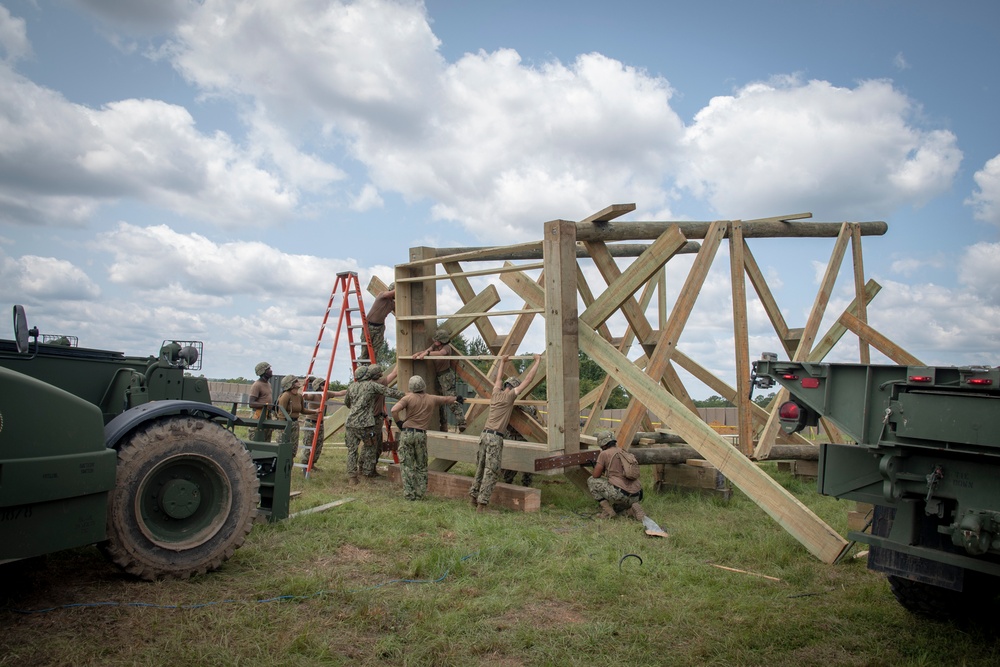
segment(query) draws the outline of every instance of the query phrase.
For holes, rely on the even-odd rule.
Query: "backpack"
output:
[[[616,455],[620,460],[623,470],[623,476],[628,480],[635,480],[640,478],[640,468],[636,457],[630,452],[620,448]]]

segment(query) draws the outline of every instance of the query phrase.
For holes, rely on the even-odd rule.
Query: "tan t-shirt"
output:
[[[452,397],[422,393],[408,393],[396,403],[400,410],[406,410],[407,417],[404,423],[404,428],[414,428],[426,430],[438,407],[451,402]]]
[[[621,450],[616,446],[610,446],[599,453],[597,463],[604,465],[604,474],[612,484],[627,493],[632,494],[638,493],[641,488],[641,479],[629,480],[624,477],[624,469],[621,460],[615,455]]]
[[[513,387],[505,389],[502,387],[492,393],[488,417],[486,422],[484,428],[494,430],[503,433],[506,429],[513,410],[517,394]]]

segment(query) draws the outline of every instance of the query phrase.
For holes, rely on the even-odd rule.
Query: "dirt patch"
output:
[[[517,609],[509,611],[497,620],[497,629],[506,629],[516,625],[523,624],[538,628],[558,627],[582,623],[587,620],[582,614],[566,603],[552,600],[543,600],[530,603]]]

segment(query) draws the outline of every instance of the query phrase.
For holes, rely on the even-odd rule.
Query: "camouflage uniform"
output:
[[[509,440],[526,441],[519,431],[509,425],[504,438]],[[517,470],[511,470],[503,469],[501,472],[504,483],[513,484],[517,474]],[[532,486],[533,477],[532,473],[528,472],[521,472],[521,486],[528,487]],[[522,408],[523,412],[538,420],[538,415],[537,406],[530,405]]]
[[[483,432],[480,437],[476,467],[477,473],[470,491],[472,499],[482,505],[488,504],[498,477],[503,447],[503,438],[498,434]]]
[[[426,440],[426,432],[410,430],[403,431],[400,437],[399,450],[404,496],[407,500],[420,500],[426,495],[428,479],[428,458]]]
[[[436,375],[436,378],[439,390],[439,395],[444,396],[457,396],[457,391],[456,387],[457,379],[457,372],[450,368]],[[443,429],[447,430],[447,420],[444,411],[446,409],[450,410],[455,419],[455,423],[460,429],[464,430],[466,423],[465,413],[463,406],[457,403],[452,403],[441,408],[441,424]]]
[[[344,402],[350,411],[345,423],[346,430],[345,439],[348,451],[347,462],[347,473],[350,478],[357,478],[359,467],[359,448],[360,446],[361,469],[373,470],[377,459],[375,430],[382,427],[376,423],[374,415],[374,405],[378,396],[389,396],[396,399],[402,398],[403,394],[397,390],[369,380],[360,380],[353,383],[348,387]]]

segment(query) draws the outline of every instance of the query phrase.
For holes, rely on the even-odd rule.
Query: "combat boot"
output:
[[[350,486],[356,486],[360,483],[357,476],[350,476],[348,480],[349,487]]]
[[[608,500],[603,500],[599,502],[602,511],[598,516],[599,519],[610,519],[616,517],[617,515],[614,509],[611,505]]]
[[[630,509],[630,513],[633,518],[642,523],[646,516],[642,507],[637,501],[636,503],[633,503]]]

